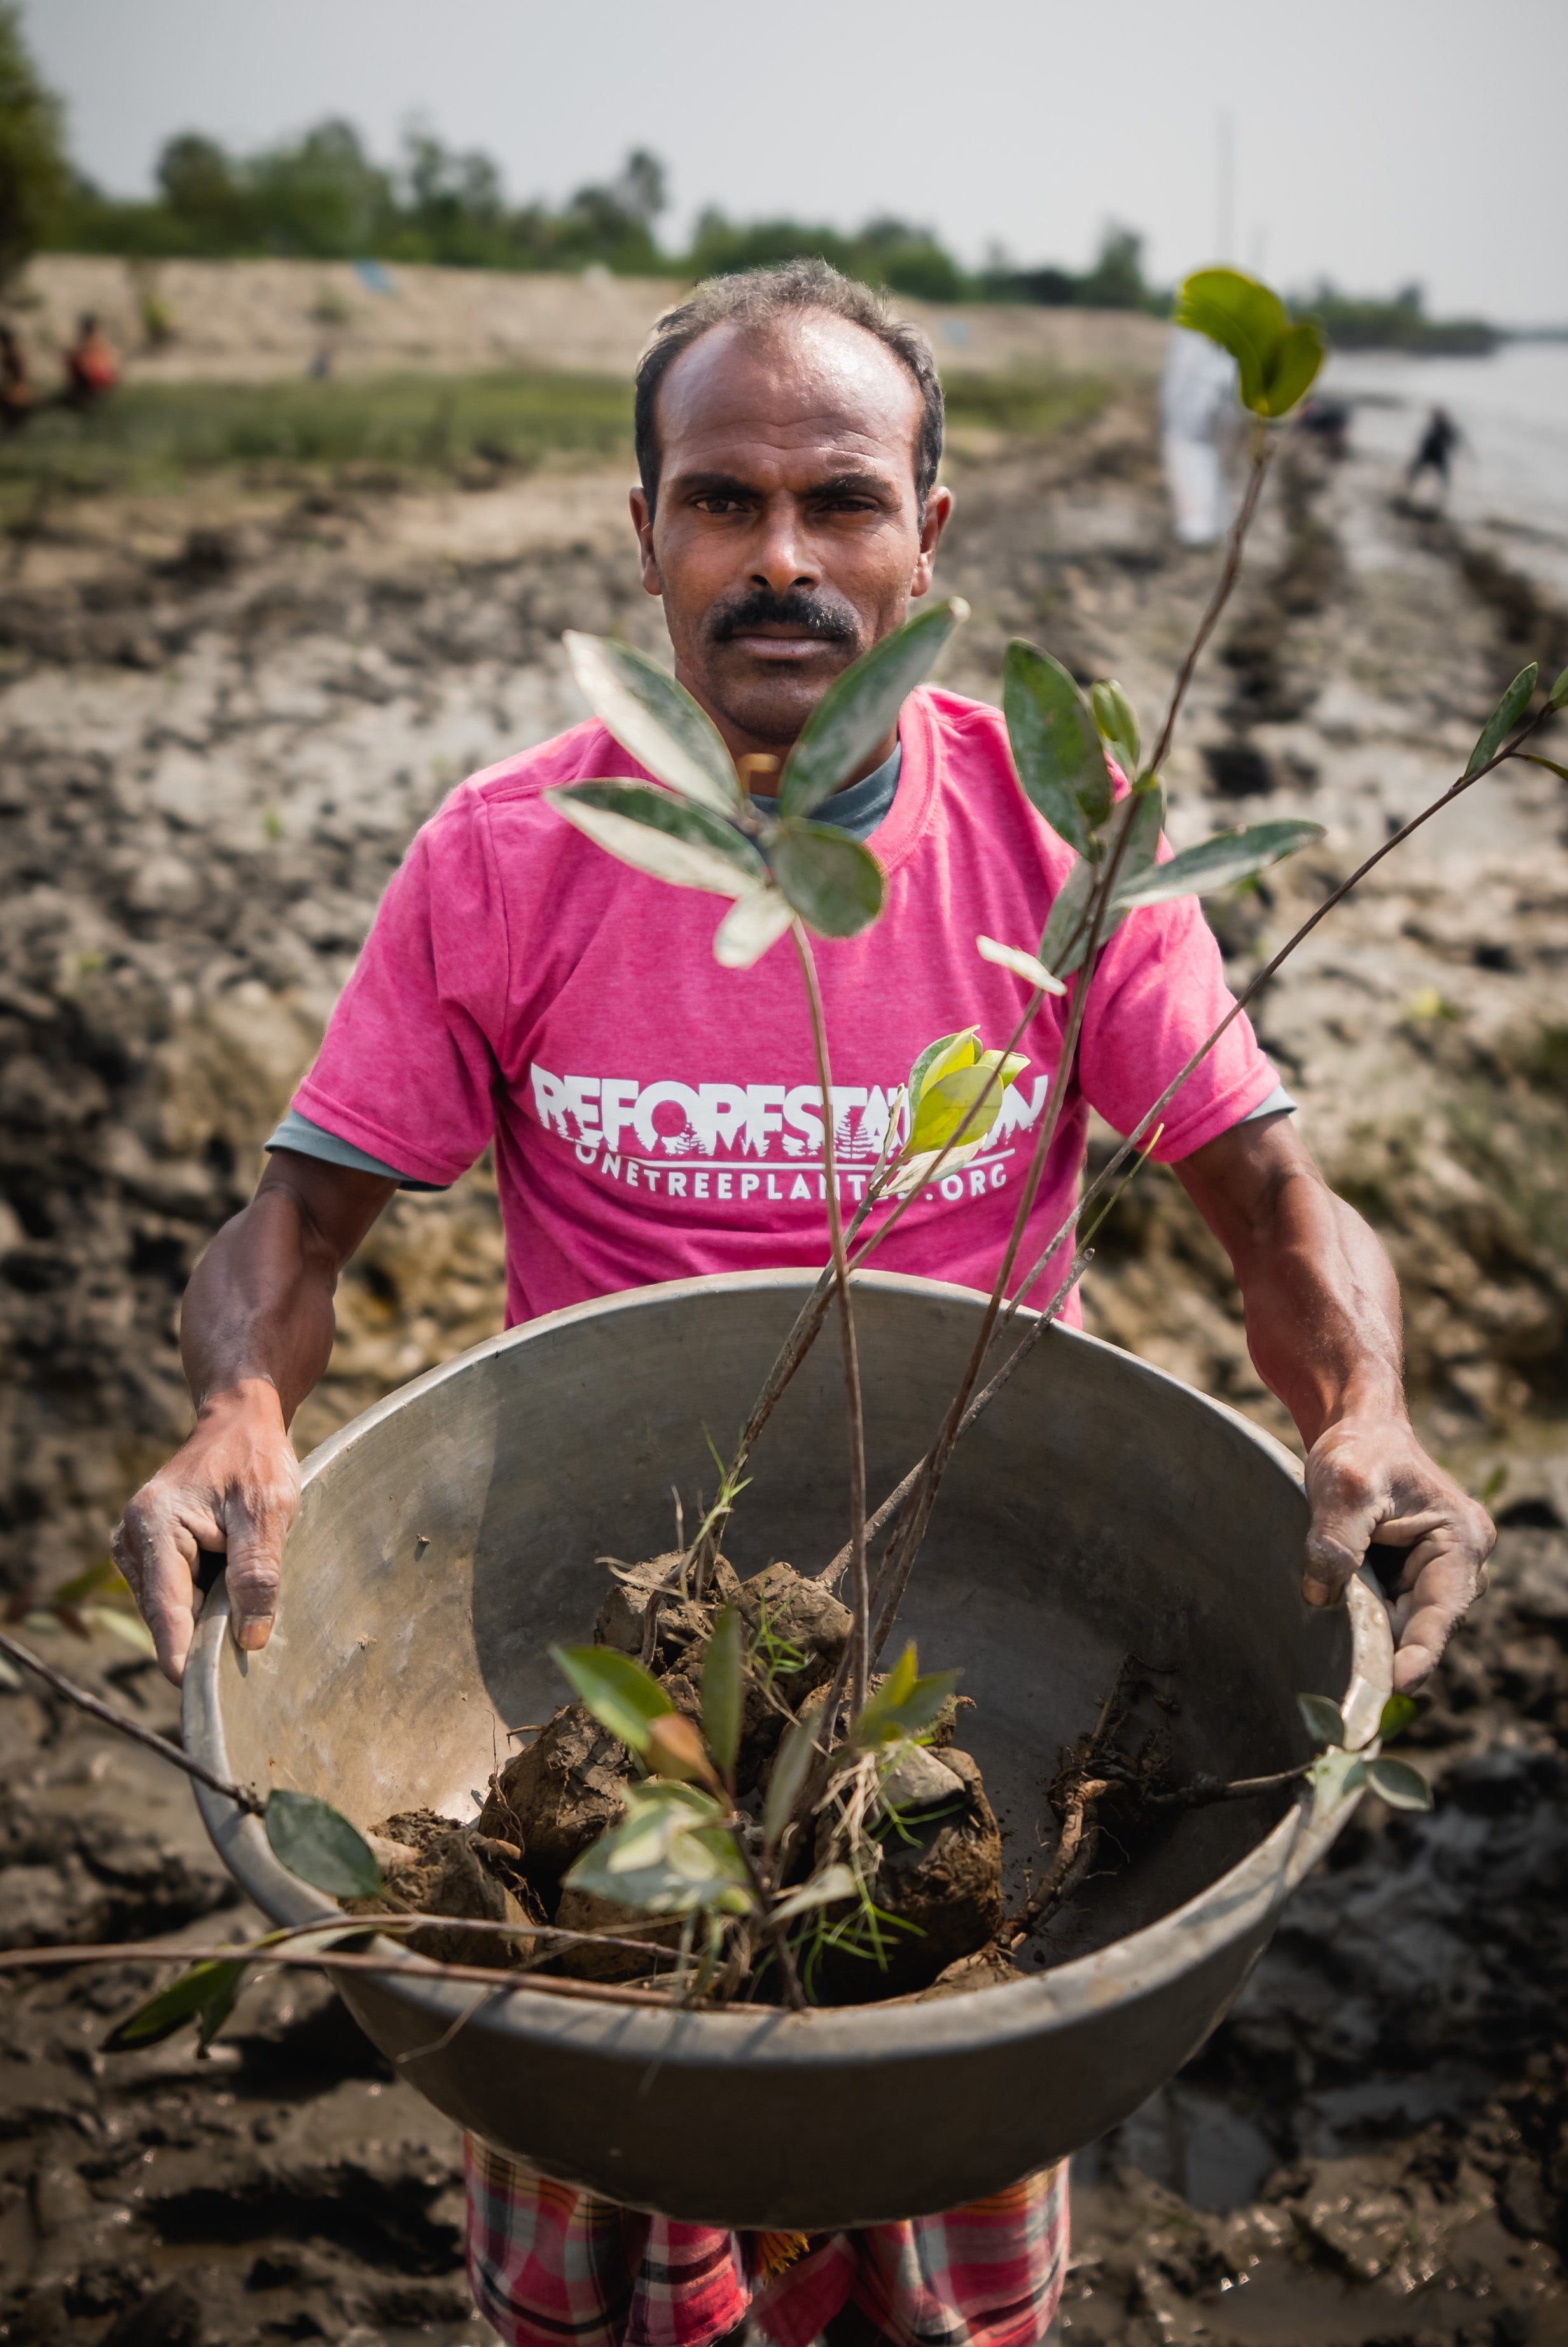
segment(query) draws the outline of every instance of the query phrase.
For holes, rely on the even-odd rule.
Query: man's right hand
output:
[[[268,1643],[276,1609],[283,1542],[299,1507],[300,1467],[286,1430],[282,1402],[270,1378],[251,1377],[209,1398],[200,1410],[197,1427],[179,1450],[136,1493],[112,1539],[113,1554],[153,1635],[160,1668],[177,1685],[182,1678],[198,1609],[195,1574],[200,1549],[227,1552],[227,1583],[237,1644],[252,1652]]]

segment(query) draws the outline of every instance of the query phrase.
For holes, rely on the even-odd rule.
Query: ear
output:
[[[650,514],[646,497],[641,487],[638,486],[630,492],[630,511],[639,543],[641,557],[641,580],[645,590],[650,596],[658,597],[662,594],[662,584],[653,546],[653,522]]]
[[[932,584],[937,548],[953,509],[953,493],[945,486],[933,488],[927,500],[921,532],[919,551],[909,588],[910,599],[919,598],[928,592]]]

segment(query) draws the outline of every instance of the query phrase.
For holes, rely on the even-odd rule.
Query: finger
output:
[[[1412,1692],[1425,1682],[1439,1663],[1453,1625],[1454,1616],[1440,1607],[1428,1606],[1414,1614],[1402,1631],[1394,1656],[1392,1684],[1395,1693]]]
[[[150,1488],[133,1499],[110,1546],[154,1640],[159,1669],[175,1686],[181,1682],[194,1628],[194,1567],[198,1545],[194,1533]]]

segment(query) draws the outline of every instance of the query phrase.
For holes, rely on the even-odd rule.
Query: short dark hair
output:
[[[943,394],[932,350],[921,328],[889,317],[886,294],[843,275],[822,259],[799,259],[784,264],[712,278],[698,285],[684,301],[661,316],[637,365],[634,415],[636,457],[651,518],[655,507],[661,464],[655,410],[659,388],[673,362],[712,327],[733,323],[759,332],[791,315],[817,313],[843,319],[872,335],[905,366],[921,394],[922,415],[915,450],[915,486],[921,514],[937,478],[943,446]]]

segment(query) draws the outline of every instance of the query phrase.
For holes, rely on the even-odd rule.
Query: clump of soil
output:
[[[537,1949],[527,1925],[546,1921],[543,1906],[521,1870],[521,1853],[509,1864],[504,1844],[490,1840],[487,1848],[477,1846],[477,1830],[423,1809],[395,1814],[374,1830],[384,1869],[384,1891],[375,1897],[343,1902],[354,1913],[424,1913],[517,1924],[520,1935],[515,1941],[497,1934],[425,1926],[407,1935],[406,1945],[436,1962],[497,1965],[528,1961]]]
[[[589,1846],[620,1821],[635,1766],[629,1749],[577,1701],[561,1707],[527,1747],[494,1776],[478,1819],[468,1828],[425,1810],[390,1818],[375,1832],[384,1843],[407,1845],[406,1856],[383,1850],[388,1890],[381,1901],[354,1902],[354,1911],[422,1911],[500,1921],[550,1922],[559,1930],[676,1945],[681,1919],[656,1919],[563,1881]],[[853,1627],[850,1613],[825,1587],[779,1561],[743,1583],[723,1557],[709,1566],[703,1596],[671,1584],[678,1553],[633,1566],[612,1566],[614,1581],[595,1618],[595,1642],[646,1659],[680,1715],[700,1720],[702,1659],[719,1608],[733,1604],[746,1631],[748,1659],[735,1790],[743,1805],[763,1788],[787,1722],[824,1701]],[[857,2002],[920,1991],[992,1942],[1002,1920],[1000,1835],[974,1759],[951,1748],[952,1711],[935,1730],[944,1752],[915,1751],[891,1781],[875,1833],[881,1852],[872,1895],[895,1925],[885,1929],[886,1963],[833,1955],[821,1969],[821,2002]],[[419,1952],[451,1961],[543,1963],[565,1974],[604,1982],[637,1980],[656,1968],[645,1951],[611,1944],[549,1950],[535,1941],[426,1929],[410,1942]]]
[[[858,2003],[910,1993],[947,1983],[946,1993],[995,1984],[995,1977],[1022,1977],[993,1946],[1003,1915],[1001,1838],[975,1759],[949,1744],[939,1756],[917,1747],[885,1787],[882,1818],[874,1829],[882,1859],[870,1888],[876,1905],[896,1926],[886,1935],[886,1966],[842,1956],[824,1965],[818,1992],[823,2002]]]
[[[622,1789],[633,1772],[627,1747],[599,1725],[583,1705],[575,1702],[559,1711],[528,1746],[507,1763],[493,1782],[478,1822],[481,1833],[521,1848],[532,1879],[551,1891],[592,1841],[621,1817]]]

